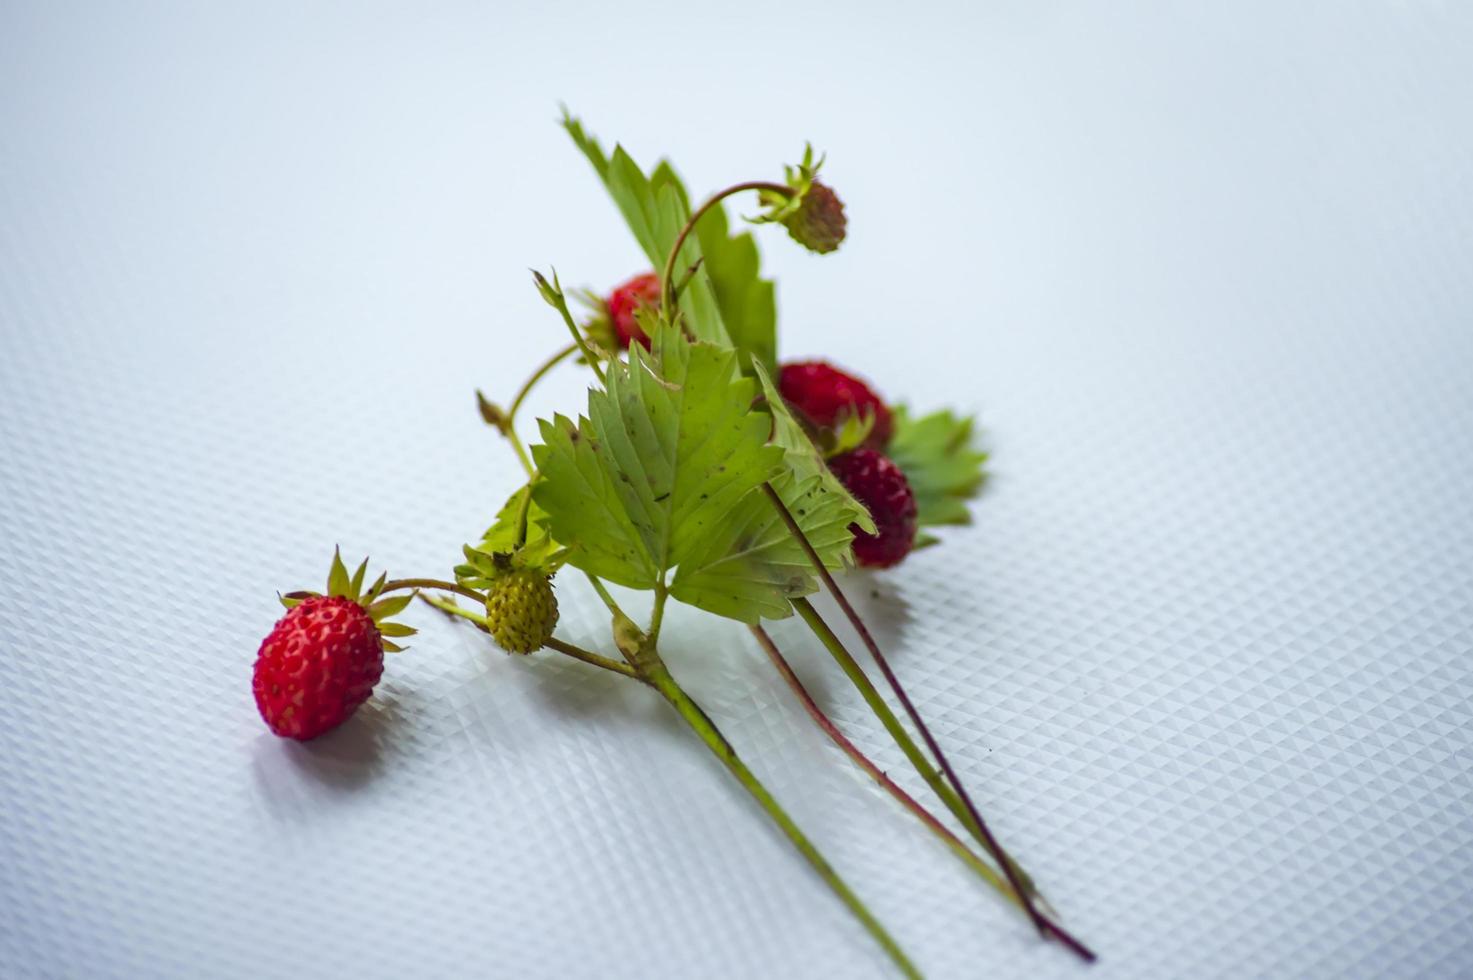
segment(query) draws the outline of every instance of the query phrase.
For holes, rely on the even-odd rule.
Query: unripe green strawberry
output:
[[[487,590],[486,618],[491,634],[499,646],[511,653],[528,654],[542,648],[552,636],[559,615],[557,602],[549,576],[535,569],[519,568],[508,570],[494,579]]]

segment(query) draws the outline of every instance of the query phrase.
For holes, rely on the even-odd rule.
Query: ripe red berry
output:
[[[635,314],[639,308],[658,308],[661,298],[661,288],[658,276],[652,273],[646,273],[634,277],[618,287],[611,293],[607,301],[609,316],[616,332],[621,349],[626,349],[636,340],[645,346],[649,347],[649,340],[637,322]]]
[[[262,642],[254,668],[253,689],[260,714],[276,735],[306,741],[341,725],[371,693],[383,670],[383,646],[381,634],[369,612],[353,599],[341,596],[316,596],[303,601],[284,616]]]
[[[894,462],[875,449],[861,448],[829,460],[830,468],[851,493],[868,509],[877,527],[877,534],[870,535],[851,524],[855,537],[853,548],[858,563],[864,567],[887,568],[899,563],[912,549],[917,529],[917,507],[914,495],[904,474]]]
[[[891,411],[866,382],[823,362],[793,362],[780,367],[779,390],[787,402],[817,427],[833,429],[845,413],[859,415],[873,413],[874,424],[865,445],[880,449],[888,443],[892,429]]]

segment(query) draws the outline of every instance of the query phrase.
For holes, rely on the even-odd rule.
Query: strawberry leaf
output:
[[[695,230],[705,257],[704,270],[709,275],[726,329],[734,346],[742,353],[744,367],[755,361],[772,371],[776,363],[776,304],[774,283],[759,276],[759,252],[753,235],[748,232],[729,237],[728,219],[722,206],[718,204],[708,210],[698,223]]]
[[[913,419],[905,406],[897,406],[893,413],[893,433],[887,452],[904,473],[916,497],[919,524],[924,526],[969,524],[972,519],[966,503],[977,495],[985,478],[984,470],[987,454],[976,450],[973,419],[944,410]]]
[[[750,410],[756,385],[737,371],[737,354],[729,348],[686,340],[679,330],[667,323],[655,332],[652,352],[633,346],[629,363],[610,363],[606,390],[589,391],[587,416],[575,425],[564,417],[542,423],[543,443],[532,449],[541,477],[533,489],[533,499],[546,513],[546,528],[567,550],[567,562],[585,571],[633,588],[652,588],[665,581],[669,571],[701,552],[712,535],[720,533],[734,506],[780,470],[782,451],[766,444],[767,418]]]
[[[517,552],[519,563],[526,567],[537,567],[552,572],[560,562],[559,547],[545,527],[546,515],[535,499],[528,501],[526,537],[519,552],[517,548],[521,527],[522,511],[525,495],[532,491],[530,482],[511,496],[498,513],[493,524],[485,533],[476,551],[489,555],[498,553],[507,554]]]
[[[749,493],[678,568],[671,590],[673,597],[711,612],[753,624],[761,618],[782,618],[791,614],[790,599],[816,592],[818,585],[808,557],[764,492]],[[828,568],[838,569],[850,561],[853,524],[873,533],[874,525],[868,513],[832,473],[798,421],[791,414],[759,361],[754,365],[765,393],[772,426],[772,443],[783,450],[784,470],[770,482]]]
[[[648,177],[621,145],[616,145],[611,155],[605,155],[597,140],[584,131],[579,121],[568,115],[565,108],[562,124],[597,172],[654,270],[663,270],[668,256],[689,215],[688,201],[683,188],[668,164],[662,164]],[[700,269],[682,293],[678,304],[695,339],[726,345],[731,343],[708,273]],[[692,233],[685,241],[674,266],[676,279],[703,259],[700,236]]]

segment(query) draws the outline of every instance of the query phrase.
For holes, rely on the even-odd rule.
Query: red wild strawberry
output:
[[[310,740],[343,723],[369,697],[383,670],[383,648],[380,634],[370,614],[354,600],[339,596],[320,596],[307,599],[287,613],[263,641],[255,664],[253,687],[257,705],[264,720],[275,734],[299,740]]]
[[[661,298],[661,286],[658,276],[652,273],[646,273],[634,277],[615,289],[607,300],[608,315],[616,333],[621,349],[627,349],[635,340],[647,347],[650,341],[637,322],[635,312],[642,308],[658,308]]]
[[[888,443],[892,429],[891,413],[886,405],[867,383],[826,363],[816,361],[788,363],[780,368],[779,389],[785,400],[813,424],[821,428],[834,429],[845,415],[873,414],[874,424],[865,445],[880,449]]]
[[[853,548],[858,563],[864,567],[887,568],[900,562],[912,549],[918,525],[915,497],[902,471],[892,460],[874,449],[860,448],[829,460],[830,468],[856,499],[868,509],[877,528],[877,534],[868,534],[851,524],[855,537]]]
[[[412,594],[379,598],[387,580],[383,575],[364,593],[363,583],[366,561],[350,577],[339,556],[335,554],[326,594],[294,593],[281,599],[289,611],[262,641],[254,667],[253,692],[259,712],[275,735],[306,741],[343,724],[369,696],[382,675],[384,650],[397,651],[402,648],[387,637],[404,637],[416,632],[408,626],[387,621],[410,602]]]

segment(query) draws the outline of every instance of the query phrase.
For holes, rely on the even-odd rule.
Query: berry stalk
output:
[[[793,189],[783,184],[765,181],[747,181],[730,186],[716,193],[697,208],[689,217],[679,233],[669,254],[661,277],[662,291],[662,308],[671,311],[672,323],[676,291],[673,279],[675,266],[681,249],[701,218],[712,208],[728,197],[748,191],[766,192],[787,197],[794,193]]]
[[[590,665],[632,678],[638,677],[635,671],[627,664],[578,647],[552,636],[543,644],[548,648]],[[447,614],[468,620],[484,632],[491,632],[491,626],[486,616],[462,608],[452,601],[421,594],[420,598],[433,607]]]
[[[816,702],[767,632],[760,626],[752,626],[751,630],[774,666],[817,726],[854,763],[934,834],[965,864],[1006,898],[1021,908],[1020,900],[998,872],[980,858],[958,837],[918,801],[896,783],[850,740]]]
[[[896,942],[761,782],[739,757],[735,749],[701,707],[684,691],[650,647],[647,652],[648,662],[642,657],[642,675],[667,701],[708,748],[766,812],[810,865],[878,943],[903,975],[914,980],[920,980],[921,974]]]
[[[1076,940],[1051,925],[1035,905],[1031,891],[1026,888],[1018,868],[1003,850],[968,794],[946,756],[891,668],[883,653],[774,488],[764,483],[764,491],[793,536],[799,542],[826,588],[835,599],[860,636],[890,687],[936,760],[963,806],[959,818],[998,862],[1040,935],[1053,935],[1082,958],[1092,961],[1094,954]],[[822,622],[806,599],[797,599],[792,603],[811,625]],[[832,652],[843,647],[825,623],[822,633],[815,628]],[[894,736],[899,724],[886,726]],[[876,698],[870,705],[882,704],[884,700]]]

